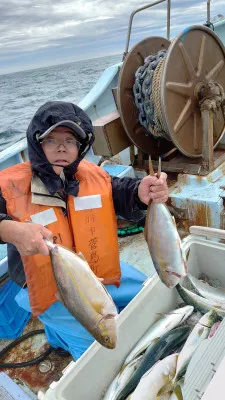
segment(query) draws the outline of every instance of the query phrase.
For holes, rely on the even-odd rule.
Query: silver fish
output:
[[[175,378],[174,376],[173,382],[174,388],[183,376],[190,361],[194,353],[201,342],[208,337],[212,326],[213,326],[216,321],[218,317],[216,311],[212,310],[203,315],[190,334],[185,344],[178,357]]]
[[[194,308],[204,314],[213,309],[214,310],[216,311],[218,315],[224,317],[225,315],[225,310],[220,307],[220,305],[196,294],[185,288],[179,284],[176,287],[176,288],[179,294],[186,304],[192,305]]]
[[[153,340],[160,337],[167,332],[171,330],[187,319],[192,313],[194,309],[192,306],[186,306],[181,308],[173,310],[157,321],[151,326],[134,347],[133,349],[127,357],[124,362],[123,369],[130,362],[139,355],[144,352]]]
[[[129,393],[133,392],[138,384],[142,376],[156,363],[160,360],[175,352],[178,352],[182,345],[183,346],[190,332],[190,328],[186,326],[182,327],[178,327],[166,333],[159,338],[155,339],[149,346],[142,358],[140,363],[126,382],[119,395],[115,400],[125,400]]]
[[[115,348],[117,339],[117,328],[115,318],[117,314],[117,309],[110,295],[92,271],[84,257],[73,252],[59,245],[52,244],[51,242],[46,240],[46,243],[50,251],[53,272],[55,277],[61,300],[65,306],[74,317],[92,334],[95,339],[105,347],[112,349]]]
[[[199,280],[189,273],[188,272],[188,277],[190,281],[196,290],[200,295],[217,304],[222,308],[225,310],[225,291],[223,291],[218,288],[213,287],[208,284],[203,282]]]
[[[142,357],[143,359],[143,354],[133,360],[122,370],[119,373],[113,381],[109,387],[105,395],[103,400],[114,400],[118,399],[118,397],[123,389],[126,385],[130,378],[133,374],[140,364]]]
[[[157,394],[158,396],[160,390],[163,386],[168,384],[175,374],[178,355],[176,353],[169,356],[158,362],[148,371],[144,374],[135,390],[131,396],[131,400],[153,400],[157,399]]]
[[[173,288],[179,283],[180,279],[187,275],[187,266],[184,254],[181,247],[181,242],[174,219],[171,215],[166,205],[162,203],[155,203],[150,201],[148,206],[145,227],[145,236],[153,263],[158,274],[163,283],[169,288]],[[151,160],[149,160],[150,175],[155,175],[152,167]],[[161,162],[159,162],[158,176],[160,176],[161,170]]]

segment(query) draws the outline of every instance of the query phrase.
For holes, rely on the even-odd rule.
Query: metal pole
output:
[[[204,169],[207,173],[211,171],[212,170],[214,166],[213,153],[213,112],[214,111],[205,109],[201,111],[202,122],[203,124],[203,141],[202,146],[203,144],[203,152],[202,150],[203,155],[203,159],[202,164]]]
[[[166,0],[159,0],[155,2],[142,7],[135,10],[131,13],[129,21],[127,38],[125,50],[123,57],[123,61],[128,52],[130,39],[132,24],[134,16],[137,13],[148,8],[150,8],[163,2],[166,1]],[[167,0],[167,34],[167,38],[171,37],[170,36],[170,16],[171,0]]]
[[[210,8],[210,6],[211,0],[208,0],[207,3],[207,22],[206,20],[207,25],[210,25],[211,21]]]
[[[170,24],[171,8],[171,0],[167,0],[167,39],[170,40]]]

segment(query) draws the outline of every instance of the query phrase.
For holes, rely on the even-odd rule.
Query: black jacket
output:
[[[127,220],[138,222],[140,220],[144,218],[145,211],[147,207],[139,199],[137,195],[138,185],[140,181],[139,179],[129,178],[128,177],[122,178],[112,177],[112,185],[113,199],[115,211],[117,216],[120,216]],[[20,254],[19,253],[14,245],[7,243],[8,266],[8,270],[10,278],[20,286],[22,287],[26,280],[23,266]],[[0,214],[7,214],[6,202],[0,192]]]

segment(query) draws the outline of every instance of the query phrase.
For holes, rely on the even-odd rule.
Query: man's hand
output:
[[[162,203],[166,202],[168,198],[169,192],[167,184],[167,174],[163,172],[161,172],[159,179],[155,176],[151,176],[149,175],[143,178],[140,183],[138,189],[138,196],[141,201],[147,205],[151,199],[154,202]]]
[[[45,256],[49,255],[49,251],[47,246],[43,239],[52,240],[52,232],[40,224],[21,222],[6,220],[0,221],[0,236],[3,241],[7,243],[11,243],[16,246],[17,249],[21,255],[26,256],[37,254],[41,254]]]

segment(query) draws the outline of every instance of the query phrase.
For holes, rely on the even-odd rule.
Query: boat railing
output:
[[[171,0],[159,0],[153,3],[149,4],[148,4],[135,10],[131,13],[129,21],[127,38],[125,51],[123,55],[123,61],[128,53],[130,40],[132,25],[134,15],[141,11],[159,4],[165,1],[167,1],[167,38],[169,41],[170,37],[170,16],[171,4]]]
[[[206,24],[209,26],[211,23],[211,15],[210,6],[211,0],[207,0],[207,19]]]
[[[0,170],[2,170],[11,166],[28,160],[27,144],[27,140],[28,139],[24,138],[19,141],[13,144],[0,152]]]

